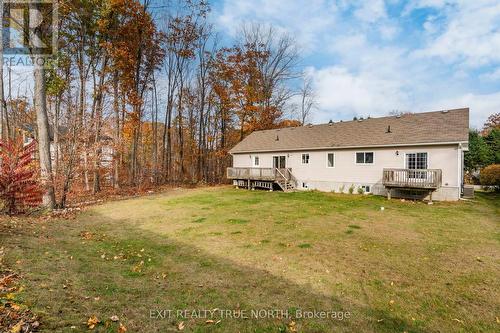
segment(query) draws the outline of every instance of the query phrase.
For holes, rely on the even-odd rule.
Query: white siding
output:
[[[317,151],[302,151],[279,153],[237,154],[233,154],[233,167],[253,167],[253,156],[259,156],[260,168],[273,168],[273,156],[282,155],[287,156],[287,167],[292,169],[293,174],[297,177],[301,185],[306,182],[308,189],[316,189],[324,191],[339,191],[341,186],[345,187],[345,193],[352,184],[357,188],[364,185],[370,185],[374,194],[385,194],[385,190],[382,184],[383,168],[405,168],[405,154],[413,152],[428,152],[428,169],[441,169],[443,173],[443,188],[436,192],[434,196],[435,200],[458,200],[460,195],[461,180],[462,152],[458,145],[449,145],[445,146],[422,146],[383,148],[344,149]],[[356,163],[356,152],[374,152],[374,163],[365,165]],[[327,164],[327,155],[329,151],[335,153],[335,168],[329,168]],[[303,153],[310,153],[310,162],[306,165],[302,164],[301,158]]]

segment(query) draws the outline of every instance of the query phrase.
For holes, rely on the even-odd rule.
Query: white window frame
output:
[[[430,155],[428,151],[410,151],[404,153],[404,163],[403,167],[404,169],[408,169],[407,164],[407,158],[409,154],[416,154],[423,153],[427,154],[427,169],[429,169],[430,161]],[[419,169],[414,169],[417,170]]]
[[[372,185],[362,185],[361,187],[364,191],[364,193],[368,194],[372,193]],[[367,186],[369,189],[369,191],[366,190]]]
[[[404,153],[404,163],[403,167],[404,169],[415,170],[415,174],[412,178],[410,175],[410,178],[419,179],[425,179],[425,177],[421,176],[417,176],[418,174],[418,170],[424,170],[429,169],[430,161],[430,155],[428,151],[410,151]],[[417,159],[419,153],[420,154],[424,153],[427,155],[426,160],[427,168],[425,169],[409,169],[407,163],[408,155],[411,154],[415,154]]]
[[[253,166],[255,167],[259,167],[260,165],[260,156],[253,156]]]
[[[355,164],[358,165],[370,166],[375,164],[375,152],[373,151],[358,151],[354,153]],[[366,163],[366,154],[369,153],[373,154],[373,159],[372,163]],[[362,163],[358,163],[357,159],[357,155],[361,153],[364,154],[364,162]]]
[[[336,164],[336,156],[335,152],[327,152],[326,155],[327,159],[326,157],[326,167],[330,169],[331,169],[335,168]],[[330,154],[333,155],[333,166],[329,166],[329,156]]]
[[[308,153],[302,153],[301,156],[301,164],[304,165],[309,165],[310,163],[310,154]],[[307,158],[306,161],[308,162],[304,162],[304,158],[307,154]]]

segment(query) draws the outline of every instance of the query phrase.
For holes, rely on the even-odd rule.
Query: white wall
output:
[[[253,162],[254,156],[259,156],[261,168],[273,168],[273,156],[282,155],[287,156],[287,167],[292,169],[293,173],[301,184],[306,183],[308,189],[316,189],[324,191],[339,191],[341,186],[345,187],[345,193],[351,185],[355,185],[356,188],[363,185],[371,185],[373,194],[385,194],[385,190],[382,184],[383,168],[406,168],[405,159],[406,153],[423,152],[428,152],[428,169],[441,169],[443,173],[442,189],[436,192],[433,197],[437,200],[458,200],[460,195],[461,180],[462,152],[458,145],[450,145],[446,146],[431,146],[353,149],[342,149],[323,151],[303,151],[280,153],[238,154],[233,154],[233,167],[254,167]],[[356,164],[356,152],[374,152],[374,163],[365,165]],[[335,156],[335,168],[327,168],[327,152],[333,152]],[[302,165],[302,153],[309,153],[310,161],[308,165]]]

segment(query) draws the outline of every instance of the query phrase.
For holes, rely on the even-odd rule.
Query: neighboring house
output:
[[[458,109],[434,112],[410,114],[380,118],[375,118],[310,126],[269,130],[254,132],[233,148],[230,152],[233,158],[233,168],[228,168],[227,175],[237,187],[291,190],[313,189],[323,191],[332,191],[348,193],[351,187],[354,194],[360,192],[404,197],[410,194],[424,198],[440,200],[456,200],[460,198],[463,185],[464,151],[468,151],[469,109]]]
[[[100,145],[101,149],[100,156],[100,161],[101,167],[106,168],[111,168],[114,156],[114,145],[113,138],[107,135],[100,135]],[[25,145],[29,144],[34,140],[35,136],[35,130],[33,126],[28,124],[24,124],[20,130],[24,144]],[[54,139],[54,127],[50,126],[49,130],[50,146],[51,159],[54,161],[56,154],[56,145]],[[69,134],[67,127],[59,126],[59,133],[61,142],[64,142]],[[61,146],[59,144],[58,152],[60,157],[62,155]],[[81,158],[83,161],[83,153]],[[94,153],[91,150],[90,154]]]

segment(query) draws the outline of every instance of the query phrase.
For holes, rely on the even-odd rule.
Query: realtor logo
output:
[[[3,0],[2,26],[1,41],[4,55],[52,56],[57,53],[58,35],[58,9],[57,0]]]

